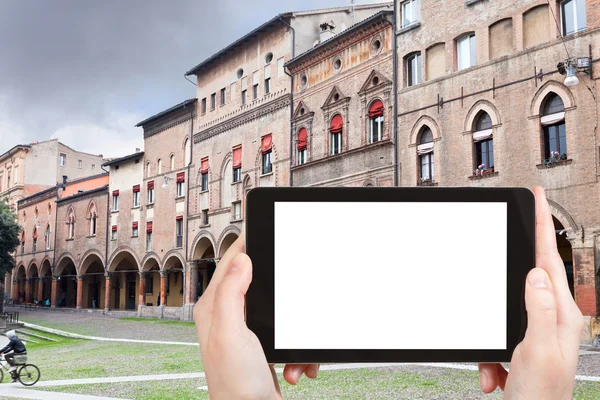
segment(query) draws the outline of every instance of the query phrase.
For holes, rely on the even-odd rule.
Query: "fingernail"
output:
[[[239,256],[238,256],[233,259],[230,267],[228,273],[234,273],[239,270],[243,267],[243,258]]]
[[[309,374],[306,375],[310,378],[314,378],[317,376],[319,367],[318,365],[308,365],[310,366],[306,369]]]
[[[549,285],[547,274],[542,270],[538,268],[534,268],[529,274],[528,278],[529,284],[533,288],[547,288]]]
[[[487,372],[483,371],[482,371],[480,375],[480,382],[482,391],[486,392],[485,391],[486,385],[487,387],[488,377]]]

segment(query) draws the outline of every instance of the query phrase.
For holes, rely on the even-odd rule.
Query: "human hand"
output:
[[[551,214],[544,190],[537,186],[534,190],[536,201],[536,268],[530,271],[527,277],[525,299],[528,316],[528,327],[523,341],[516,347],[511,361],[509,374],[500,364],[479,364],[481,386],[484,393],[491,393],[498,387],[505,391],[504,399],[533,399],[558,400],[571,399],[572,395],[578,359],[579,345],[583,327],[582,315],[572,297],[569,289],[564,265],[557,251],[555,232]]]
[[[259,340],[254,333],[247,328],[245,321],[245,295],[252,279],[252,263],[246,253],[243,235],[234,242],[218,264],[209,286],[194,307],[194,316],[209,392],[211,399],[281,399],[281,393],[273,366],[268,364]],[[289,384],[296,384],[304,373],[308,378],[316,378],[319,366],[314,364],[285,365],[283,376]]]

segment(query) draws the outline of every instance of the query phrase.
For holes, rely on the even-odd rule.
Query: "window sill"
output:
[[[112,242],[116,242],[118,240],[116,239],[111,239]]]
[[[234,219],[230,221],[230,223],[234,223],[243,222],[243,219],[241,218],[237,219]]]
[[[69,242],[70,241],[74,241],[74,238],[67,238],[69,239],[65,239],[65,241]]]
[[[91,236],[87,236],[86,238],[91,239],[91,238],[95,238],[98,236],[96,235],[89,235]]]
[[[149,208],[153,208],[155,203],[148,203],[146,206],[147,210]]]
[[[181,196],[176,196],[175,199],[176,201],[179,200],[185,199],[185,195]]]
[[[210,223],[208,224],[202,224],[198,227],[203,228],[208,228],[212,225]]]
[[[421,22],[420,21],[416,21],[404,27],[403,27],[397,31],[397,34],[402,34],[411,30],[419,28],[421,26]],[[479,1],[481,0],[477,0]]]
[[[491,173],[486,173],[482,175],[477,175],[469,176],[468,179],[471,180],[479,180],[487,178],[495,177],[499,175],[499,173],[497,172],[489,172]]]
[[[208,188],[207,190],[202,190],[201,189],[200,194],[208,193],[209,192]]]
[[[119,212],[118,208],[117,210],[112,210],[111,213],[112,214],[118,213]]]
[[[235,181],[231,184],[233,185],[231,186],[241,184],[242,183],[241,180],[239,181]]]
[[[475,4],[484,0],[467,0],[465,4],[467,7]]]
[[[571,159],[567,159],[565,160],[561,160],[547,165],[542,163],[535,166],[539,169],[548,169],[557,167],[564,166],[572,164],[573,160]]]
[[[417,186],[422,187],[428,187],[437,186],[440,184],[437,182],[430,182],[422,183],[424,182],[419,182],[418,181]]]
[[[138,206],[134,206],[130,209],[133,209],[131,210],[138,209],[140,208],[139,204]]]
[[[260,175],[260,179],[261,178],[273,175],[273,174],[272,170],[271,172]]]

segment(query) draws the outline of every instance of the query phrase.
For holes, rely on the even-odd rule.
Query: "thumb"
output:
[[[558,340],[557,329],[557,307],[554,293],[550,279],[546,271],[540,268],[534,268],[529,273],[527,277],[525,296],[526,307],[528,315],[528,324],[525,339],[528,343],[544,347],[556,345]]]
[[[213,323],[226,330],[230,329],[234,329],[242,325],[245,326],[245,296],[252,278],[252,263],[248,256],[244,253],[240,253],[231,259],[226,267],[225,274],[216,289],[214,301]]]

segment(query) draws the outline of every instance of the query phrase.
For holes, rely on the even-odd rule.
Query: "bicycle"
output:
[[[12,375],[9,370],[10,366],[5,359],[4,355],[0,355],[0,384],[4,378],[4,370],[12,376],[15,376],[22,385],[27,386],[32,386],[39,381],[41,375],[38,367],[32,364],[25,363],[21,364],[15,363],[17,370],[13,372],[17,375]]]

